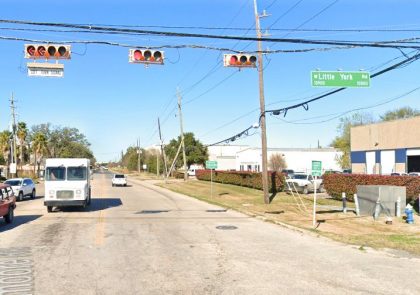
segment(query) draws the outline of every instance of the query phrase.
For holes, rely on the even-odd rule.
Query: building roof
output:
[[[267,151],[270,152],[280,151],[283,152],[339,152],[339,150],[331,147],[332,148],[268,148]],[[261,148],[255,147],[250,147],[250,148],[239,151],[237,152],[239,153],[244,152],[248,150],[261,150]]]

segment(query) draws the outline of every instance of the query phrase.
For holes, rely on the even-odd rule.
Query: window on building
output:
[[[244,165],[240,165],[240,171],[244,171]]]
[[[247,171],[252,171],[252,165],[247,165]]]

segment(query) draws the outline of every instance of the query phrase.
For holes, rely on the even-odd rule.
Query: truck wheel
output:
[[[309,193],[308,188],[306,185],[303,190],[303,194],[308,194]]]
[[[53,206],[47,206],[47,212],[50,213],[52,212]]]
[[[89,191],[87,203],[88,207],[91,203],[91,191],[89,188]]]
[[[9,224],[13,221],[14,217],[14,211],[13,207],[9,207],[9,209],[8,214],[4,216],[5,220],[5,222]]]
[[[35,188],[32,192],[31,199],[35,199],[36,197],[36,192]]]
[[[23,199],[23,192],[19,192],[18,199],[18,201],[22,201]]]

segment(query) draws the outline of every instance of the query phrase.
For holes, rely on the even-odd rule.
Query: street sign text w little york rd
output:
[[[311,71],[311,82],[313,87],[370,87],[370,74],[367,72],[352,72],[330,71]]]

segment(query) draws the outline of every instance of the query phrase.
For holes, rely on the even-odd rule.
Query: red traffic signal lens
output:
[[[135,50],[133,55],[134,59],[134,60],[139,61],[144,59],[141,51],[139,50]]]
[[[146,50],[144,53],[145,60],[150,60],[152,56],[152,54],[150,50]]]
[[[248,59],[246,55],[245,57],[244,55],[240,57],[240,62],[241,64],[245,64],[246,63]]]
[[[153,55],[155,60],[157,61],[161,61],[162,59],[162,53],[159,51],[155,51]]]
[[[39,46],[37,50],[38,55],[40,56],[44,56],[46,51],[45,47],[43,46]]]
[[[236,64],[238,60],[237,56],[236,55],[232,55],[230,58],[229,63],[231,65],[236,65]]]
[[[28,46],[26,50],[27,52],[30,56],[34,56],[35,52],[36,51],[34,46],[30,45],[32,46]]]
[[[64,56],[66,55],[67,51],[67,50],[64,46],[60,46],[58,49],[58,52],[59,56],[63,57]]]

